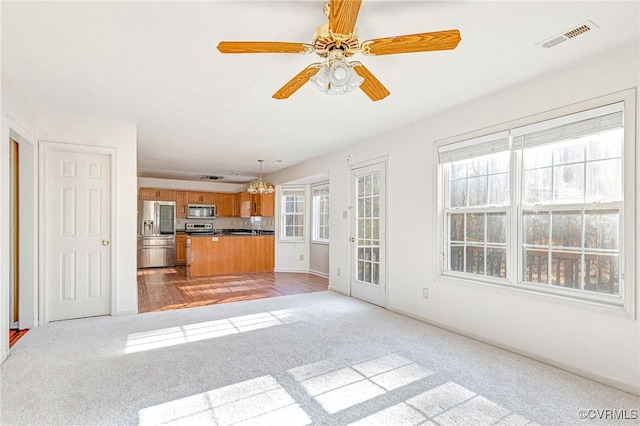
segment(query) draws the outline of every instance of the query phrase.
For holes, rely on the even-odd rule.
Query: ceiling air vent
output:
[[[567,30],[560,34],[551,37],[543,41],[536,44],[536,46],[540,47],[545,49],[550,48],[576,37],[589,31],[600,28],[593,22],[589,20]]]
[[[225,177],[221,176],[210,175],[208,176],[201,176],[200,178],[201,180],[210,181],[215,181],[223,179]]]

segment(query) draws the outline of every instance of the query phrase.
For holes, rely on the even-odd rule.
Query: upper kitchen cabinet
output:
[[[250,193],[244,192],[240,192],[235,194],[236,200],[236,212],[234,216],[244,218],[250,218],[252,214],[252,197]]]
[[[139,198],[142,200],[149,200],[172,201],[176,201],[176,191],[174,190],[159,189],[153,188],[139,188]]]
[[[216,193],[215,196],[214,203],[216,206],[216,216],[221,217],[234,217],[235,209],[235,194],[220,193]]]
[[[185,191],[176,191],[176,217],[181,218],[186,218],[186,204],[187,192]]]
[[[215,204],[215,193],[207,192],[196,192],[189,191],[187,194],[187,204],[206,204],[210,205]]]
[[[275,216],[275,196],[274,192],[269,194],[251,194],[251,216]]]

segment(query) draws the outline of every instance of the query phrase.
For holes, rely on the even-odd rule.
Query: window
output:
[[[329,183],[324,184],[313,186],[313,240],[317,242],[329,242]]]
[[[281,217],[282,221],[281,228],[281,241],[304,241],[305,203],[305,193],[304,188],[282,188],[282,194]]]
[[[441,275],[512,286],[620,306],[624,304],[624,278],[625,192],[633,195],[632,178],[625,183],[625,129],[623,123],[624,102],[605,106],[482,137],[439,146],[438,150],[442,194],[441,207],[442,260]],[[632,216],[625,232],[633,231]]]

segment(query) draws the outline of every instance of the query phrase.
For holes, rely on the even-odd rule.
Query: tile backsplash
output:
[[[213,223],[213,227],[216,229],[241,229],[254,230],[275,231],[275,221],[274,217],[253,217],[249,218],[217,218],[212,220],[210,219],[194,219],[176,218],[176,230],[184,230],[186,223]]]

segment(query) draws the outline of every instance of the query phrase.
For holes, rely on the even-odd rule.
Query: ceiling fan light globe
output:
[[[315,87],[322,92],[326,93],[329,89],[329,83],[328,70],[325,68],[323,68],[314,76],[310,78],[310,81],[313,85]]]
[[[352,79],[350,81],[345,87],[345,88],[347,92],[351,92],[359,88],[364,81],[364,78],[357,76],[354,75]]]
[[[329,81],[332,86],[344,86],[348,84],[350,80],[353,72],[347,64],[342,61],[336,61],[330,66],[329,73]]]
[[[341,81],[345,81],[347,79],[348,75],[347,71],[342,67],[335,67],[334,72],[334,79]]]
[[[346,92],[347,94],[346,86],[335,86],[331,85],[327,93],[327,94],[332,95],[344,95]]]

